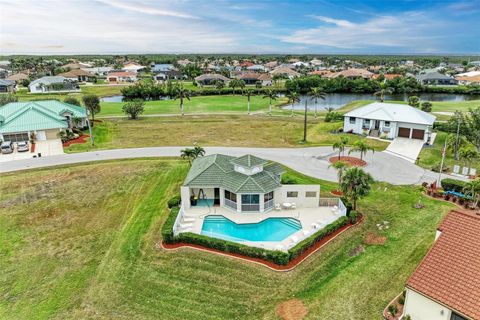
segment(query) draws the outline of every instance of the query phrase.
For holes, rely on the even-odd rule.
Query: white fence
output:
[[[340,213],[340,215],[346,216],[347,210],[340,198],[320,198],[319,201],[319,206],[324,207],[332,207],[337,206]]]
[[[180,206],[180,209],[176,218],[173,228],[174,235],[176,235],[178,234],[177,230],[181,220],[182,220],[183,214],[184,216],[184,211],[183,206]]]

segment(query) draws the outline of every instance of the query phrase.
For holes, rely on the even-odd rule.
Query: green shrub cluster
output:
[[[308,238],[302,241],[292,248],[287,252],[275,250],[268,250],[260,248],[248,246],[238,243],[192,233],[184,233],[174,236],[173,229],[174,224],[179,211],[179,207],[173,207],[161,230],[162,236],[164,242],[170,244],[181,242],[193,244],[230,253],[243,255],[254,258],[258,258],[280,265],[286,265],[293,259],[300,255],[313,245],[325,237],[335,232],[335,231],[349,223],[350,219],[346,217],[342,217],[317,232]]]
[[[288,175],[289,174],[283,174],[281,178],[281,184],[291,185],[298,184],[300,184],[299,183],[296,178]]]
[[[353,224],[355,224],[361,218],[361,214],[358,212],[354,210],[352,210],[347,214],[349,221]]]
[[[331,122],[342,121],[343,119],[344,118],[342,113],[333,111],[329,111],[325,116],[325,122]]]
[[[181,202],[181,196],[179,195],[175,195],[175,196],[168,200],[167,205],[169,209],[179,206]]]
[[[441,180],[441,185],[443,189],[447,191],[451,191],[462,192],[465,185],[465,182],[453,179],[447,178]]]

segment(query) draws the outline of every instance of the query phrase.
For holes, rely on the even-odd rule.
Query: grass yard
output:
[[[0,187],[0,294],[0,318],[17,319],[134,319],[277,319],[274,309],[279,303],[292,298],[301,299],[309,310],[307,319],[381,319],[381,312],[387,303],[401,291],[405,282],[434,241],[435,228],[452,205],[422,196],[417,187],[395,187],[385,184],[374,184],[372,194],[358,204],[367,217],[362,224],[344,233],[290,273],[278,273],[254,264],[190,249],[168,252],[157,248],[161,227],[167,215],[166,202],[178,189],[188,170],[186,162],[173,159],[144,159],[94,163],[2,175]],[[385,245],[366,245],[363,238],[371,232],[388,237]],[[299,180],[320,183],[324,189],[333,188],[333,184],[301,176]],[[375,224],[389,221],[390,229],[379,231]],[[420,198],[426,208],[418,210],[412,207]],[[365,250],[355,256],[351,252],[362,245]]]
[[[30,94],[26,88],[20,90],[15,94],[18,98],[18,101],[43,100],[53,99],[64,100],[67,96],[71,96],[76,97],[81,100],[82,96],[88,94],[95,94],[101,97],[116,95],[120,95],[122,88],[129,85],[80,85],[81,92],[66,93],[48,93],[42,94],[38,93],[34,94]]]
[[[310,118],[307,144],[302,144],[303,134],[303,117],[271,117],[263,115],[242,116],[235,115],[200,116],[153,117],[144,117],[137,120],[129,120],[122,118],[105,120],[101,123],[96,123],[94,127],[94,134],[96,147],[92,149],[89,143],[72,145],[64,150],[68,152],[78,152],[100,149],[164,146],[183,146],[191,145],[195,142],[203,146],[285,147],[329,145],[339,140],[341,135],[334,135],[329,132],[340,127],[342,123],[325,123],[320,118],[316,120]],[[387,143],[375,140],[368,139],[367,142],[378,150],[382,150],[386,147]],[[349,134],[351,144],[362,137]]]
[[[205,113],[242,112],[247,113],[247,97],[239,95],[219,95],[217,96],[201,96],[193,97],[189,100],[184,100],[184,110],[186,114],[191,113]],[[145,103],[144,115],[159,114],[180,114],[179,100],[160,100],[158,101],[149,101]],[[124,102],[101,102],[101,112],[97,115],[101,117],[110,116],[124,116],[122,109]],[[251,112],[261,111],[268,111],[269,105],[269,99],[263,99],[263,96],[251,96]],[[277,99],[277,105],[285,102],[285,99]]]

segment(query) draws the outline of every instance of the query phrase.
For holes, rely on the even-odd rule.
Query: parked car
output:
[[[3,141],[0,147],[2,155],[3,154],[8,154],[13,153],[14,149],[14,146],[12,142],[10,141]]]
[[[25,152],[29,151],[29,149],[28,142],[24,141],[19,141],[21,142],[17,142],[17,152]]]

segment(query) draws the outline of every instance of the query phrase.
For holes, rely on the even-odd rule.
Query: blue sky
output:
[[[428,53],[437,54],[448,53],[457,54],[480,53],[480,0],[382,0],[356,1],[352,0],[282,1],[179,0],[161,1],[135,0],[72,0],[54,1],[0,0],[0,54],[29,53],[37,54],[90,53],[344,53],[352,54],[361,53]]]

